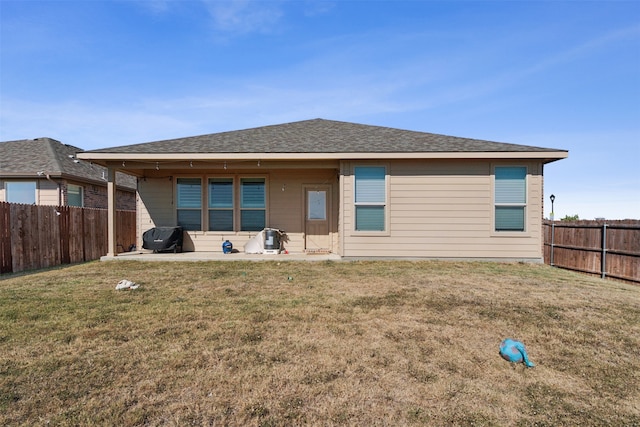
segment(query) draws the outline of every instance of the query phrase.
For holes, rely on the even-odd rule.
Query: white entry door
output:
[[[331,251],[330,231],[330,187],[325,185],[318,185],[316,186],[309,186],[305,187],[305,249],[308,251]]]

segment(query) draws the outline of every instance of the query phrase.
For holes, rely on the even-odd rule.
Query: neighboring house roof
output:
[[[107,172],[104,167],[85,161],[76,159],[76,154],[84,151],[79,148],[65,144],[51,138],[45,138],[0,142],[0,178],[30,178],[46,176],[83,182],[106,186],[105,176]],[[118,172],[117,181],[120,186],[126,189],[136,190],[136,181],[135,177]]]

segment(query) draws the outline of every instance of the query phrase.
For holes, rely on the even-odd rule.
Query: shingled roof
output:
[[[107,172],[104,167],[84,161],[76,159],[77,153],[84,152],[80,148],[65,144],[52,138],[45,137],[41,138],[0,142],[0,178],[10,177],[15,178],[32,178],[44,175],[54,178],[62,178],[103,185],[107,185],[103,177]],[[128,174],[117,173],[118,185],[130,189],[136,189],[136,179]]]
[[[527,152],[557,152],[562,150],[488,141],[421,132],[321,119],[315,119],[290,123],[197,136],[158,141],[89,151],[87,153],[157,154],[222,153],[421,153]]]

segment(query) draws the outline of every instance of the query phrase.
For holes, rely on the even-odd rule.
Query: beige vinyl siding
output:
[[[224,177],[234,177],[236,186],[242,177],[266,177],[267,205],[267,227],[281,229],[285,231],[289,240],[285,244],[285,248],[292,253],[298,253],[304,251],[304,186],[315,184],[321,185],[332,184],[332,204],[334,210],[331,214],[332,229],[330,231],[333,242],[337,246],[337,231],[339,196],[337,182],[337,161],[334,169],[293,169],[271,170],[266,168],[258,169],[235,170],[227,169],[224,174],[219,171],[202,171],[196,175],[191,171],[174,171],[167,173],[175,177],[202,177],[204,197],[206,197],[207,178]],[[139,247],[142,247],[142,232],[156,226],[176,226],[175,189],[175,182],[167,177],[149,178],[139,181],[138,220]],[[189,231],[185,233],[184,251],[222,252],[222,242],[228,239],[233,243],[234,249],[242,251],[245,244],[258,233],[254,231]],[[203,198],[203,210],[207,211],[207,201]],[[202,224],[208,224],[205,211]]]
[[[52,205],[56,206],[61,204],[60,199],[59,192],[60,192],[58,184],[45,179],[40,179],[37,183],[37,194],[36,203],[40,205]]]
[[[338,179],[338,162],[333,169],[323,165],[316,169],[297,168],[289,163],[288,168],[274,169],[266,167],[238,170],[209,170],[158,171],[159,176],[140,180],[138,205],[139,247],[143,231],[156,226],[174,226],[176,222],[175,193],[175,177],[200,177],[203,181],[203,197],[206,197],[206,183],[208,178],[233,176],[237,185],[240,178],[247,176],[262,176],[266,178],[267,202],[267,226],[285,230],[289,240],[284,246],[292,253],[304,251],[305,227],[304,188],[315,184],[331,186],[330,232],[333,252],[348,257],[468,258],[541,259],[542,165],[537,161],[492,162],[488,160],[412,160],[370,161],[345,161],[339,166],[343,176]],[[384,165],[387,169],[387,229],[383,232],[355,232],[353,226],[353,167],[361,165]],[[527,182],[526,231],[521,233],[499,233],[494,231],[493,167],[504,166],[527,166]],[[257,232],[188,231],[185,236],[185,250],[221,252],[221,243],[228,238],[239,251]],[[203,198],[203,224],[207,224],[207,201]]]
[[[351,174],[344,179],[343,225],[341,229],[344,234],[344,250],[342,255],[348,257],[417,257],[456,258],[541,258],[541,186],[540,165],[529,161],[508,163],[528,167],[527,188],[527,230],[523,233],[500,234],[493,231],[493,196],[492,163],[488,161],[389,161],[388,166],[389,205],[387,212],[389,216],[387,235],[375,236],[355,232],[353,226],[353,167],[368,163],[350,162],[346,168]]]
[[[149,229],[156,227],[167,226],[175,226],[176,224],[173,197],[173,181],[166,177],[149,177],[138,182],[139,192],[137,200],[137,234],[138,238],[137,247],[142,249],[142,234]]]

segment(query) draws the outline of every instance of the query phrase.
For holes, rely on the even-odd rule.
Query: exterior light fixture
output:
[[[553,194],[552,193],[550,197],[552,207],[551,209],[550,218],[553,222],[554,218],[554,207],[555,195]]]

